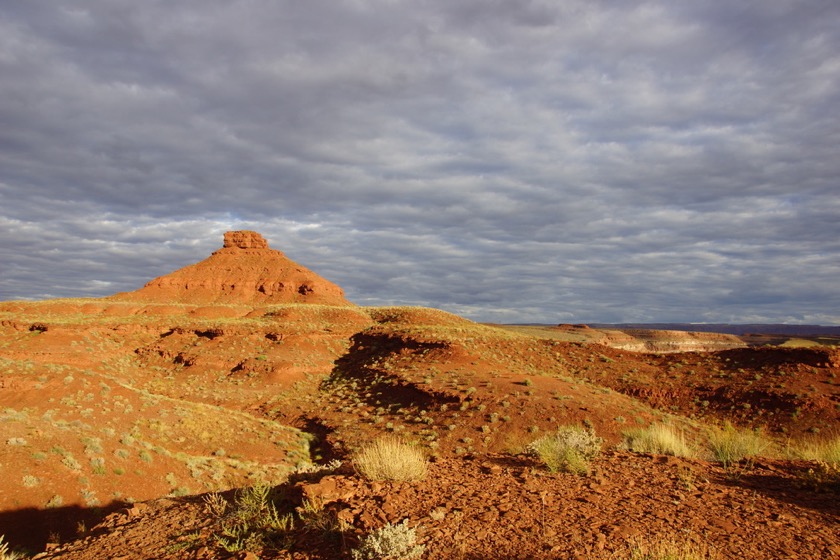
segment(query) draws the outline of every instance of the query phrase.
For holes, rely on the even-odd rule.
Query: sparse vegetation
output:
[[[679,457],[692,457],[696,454],[686,440],[684,434],[672,426],[665,424],[654,424],[647,428],[634,429],[624,432],[624,440],[626,448],[635,452],[671,455]]]
[[[63,499],[61,495],[56,494],[55,496],[54,494],[44,506],[48,509],[61,507],[64,503]]]
[[[815,465],[799,475],[803,485],[816,491],[840,491],[840,463],[817,460]]]
[[[93,309],[78,316],[23,319],[3,310],[0,367],[11,380],[26,376],[22,393],[0,407],[7,489],[23,509],[68,506],[61,514],[70,517],[81,507],[206,491],[205,500],[168,500],[183,508],[184,533],[149,554],[159,557],[185,556],[207,545],[223,556],[241,556],[246,549],[270,557],[294,541],[296,554],[316,556],[328,548],[348,557],[364,530],[408,516],[412,528],[419,519],[429,528],[418,530],[430,556],[494,557],[483,531],[507,532],[512,550],[527,539],[527,554],[609,556],[635,528],[645,534],[672,525],[677,553],[647,545],[622,551],[622,559],[687,558],[683,539],[701,543],[677,514],[689,506],[697,516],[731,522],[738,530],[710,524],[702,536],[726,553],[759,558],[800,541],[803,555],[819,557],[839,542],[818,518],[831,497],[815,494],[837,489],[837,443],[829,441],[838,419],[836,349],[773,353],[772,349],[666,356],[614,352],[582,342],[584,335],[546,327],[544,338],[495,329],[422,309],[379,311],[282,306],[225,308],[229,318],[202,318],[214,308],[183,305],[152,307],[98,310],[95,300],[73,304]],[[614,442],[623,430],[630,450],[688,456],[693,452],[711,458],[699,430],[726,419],[746,425],[764,425],[777,442],[807,440],[807,444],[791,444],[788,463],[770,458],[744,485],[721,481],[719,465],[611,453],[590,465],[586,454],[551,445],[554,425],[588,422],[582,432]],[[331,476],[313,464],[391,432],[411,449],[435,458],[429,484],[381,484],[360,482],[346,467]],[[613,527],[575,522],[597,511],[612,519],[650,519],[650,527]],[[88,519],[90,542],[64,542],[63,547],[123,546]],[[266,498],[248,499],[250,491],[221,491],[257,482],[268,484]],[[44,320],[53,332],[36,338],[17,327]],[[765,527],[768,544],[751,542],[741,527]],[[70,339],[73,359],[41,345]],[[548,470],[594,474],[587,481],[549,475]],[[761,491],[768,480],[788,497],[774,501]],[[294,415],[312,436],[280,425]],[[327,313],[353,317],[354,325],[320,319]],[[719,455],[728,467],[735,464],[731,450]],[[726,475],[747,473],[748,461]],[[529,450],[541,463],[520,456],[528,444]],[[808,543],[795,539],[813,528]]]
[[[405,560],[420,557],[425,550],[425,546],[416,544],[417,539],[415,529],[408,527],[406,519],[402,522],[397,524],[387,524],[362,538],[359,548],[352,550],[352,556],[354,560]]]
[[[719,560],[719,556],[711,547],[703,543],[696,543],[688,540],[664,537],[651,540],[636,539],[623,550],[610,556],[610,560]]]
[[[817,491],[840,491],[840,437],[826,440],[812,440],[798,445],[793,451],[794,455],[814,462],[815,464],[807,469],[799,475],[802,485]]]
[[[723,427],[717,427],[710,430],[708,444],[714,460],[721,462],[725,469],[745,459],[750,459],[759,456],[770,448],[770,443],[759,430],[740,429],[727,422]]]
[[[567,472],[577,474],[585,474],[589,472],[590,460],[599,454],[604,440],[597,436],[593,430],[576,426],[561,426],[554,433],[541,437],[527,446],[527,451],[541,460],[551,472]]]
[[[800,444],[795,451],[796,455],[804,459],[819,461],[829,463],[840,464],[840,436],[831,439],[823,440],[813,440]]]
[[[27,557],[24,554],[10,550],[9,545],[5,540],[5,535],[0,535],[0,560],[21,560]]]
[[[23,486],[27,488],[32,488],[38,486],[40,483],[40,478],[30,475],[25,475],[23,478]]]
[[[280,515],[270,496],[271,491],[268,486],[254,486],[240,490],[231,513],[223,518],[219,530],[215,535],[215,541],[221,548],[230,553],[245,551],[260,551],[264,548],[282,549],[287,546],[286,535],[294,528],[294,518],[292,514]],[[212,507],[205,500],[205,504],[219,512],[222,503],[216,498],[211,498]]]
[[[356,469],[361,475],[370,480],[404,481],[419,480],[425,478],[427,471],[427,461],[421,450],[395,438],[381,438],[366,446],[353,456],[353,463]]]
[[[324,502],[318,499],[304,499],[300,507],[297,508],[297,513],[301,523],[309,530],[317,532],[327,536],[334,535],[341,533],[345,526],[338,518],[334,510],[325,508]]]

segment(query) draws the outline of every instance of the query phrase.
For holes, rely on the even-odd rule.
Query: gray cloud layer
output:
[[[203,258],[218,246],[226,229],[257,229],[278,249],[344,287],[351,300],[364,304],[407,303],[439,307],[483,321],[699,321],[840,323],[840,159],[835,155],[840,142],[840,5],[833,1],[669,2],[361,0],[128,2],[30,0],[0,3],[0,299],[101,295],[137,288],[149,279]]]

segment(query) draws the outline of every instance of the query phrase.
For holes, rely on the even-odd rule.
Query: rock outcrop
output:
[[[624,329],[620,330],[601,330],[603,337],[596,342],[618,349],[638,352],[661,353],[690,352],[706,352],[724,350],[736,348],[743,348],[747,346],[740,338],[734,335],[715,333],[677,331],[670,330]]]
[[[154,279],[138,290],[114,295],[111,299],[134,301],[197,304],[250,304],[257,305],[291,303],[304,303],[347,306],[353,304],[345,299],[343,291],[340,287],[289,259],[280,251],[269,248],[267,241],[258,233],[253,231],[230,231],[225,233],[223,247],[213,253],[209,258]]]

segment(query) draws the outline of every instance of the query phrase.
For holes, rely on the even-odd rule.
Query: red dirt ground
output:
[[[220,523],[199,496],[220,491],[232,501],[237,489],[263,482],[273,487],[280,510],[293,512],[306,497],[319,500],[328,519],[341,520],[342,530],[300,524],[285,537],[287,550],[252,550],[265,558],[348,558],[361,536],[384,524],[408,519],[426,548],[425,558],[621,558],[632,539],[700,542],[716,550],[719,558],[828,558],[840,556],[838,487],[813,483],[808,473],[817,463],[791,458],[797,444],[840,436],[840,352],[829,346],[786,348],[792,341],[774,337],[773,346],[751,347],[729,335],[602,331],[581,326],[507,327],[477,324],[442,311],[411,307],[365,308],[351,305],[325,281],[274,251],[254,232],[229,232],[222,249],[203,262],[154,281],[137,292],[100,299],[0,303],[0,491],[0,531],[12,545],[36,552],[50,546],[45,558],[227,558],[215,539]],[[665,421],[701,446],[710,427],[725,421],[762,430],[774,445],[765,458],[724,468],[707,456],[688,460],[621,451],[624,431]],[[426,481],[398,484],[365,482],[347,461],[354,450],[382,435],[395,435],[422,448],[432,462]],[[588,425],[607,442],[588,475],[552,474],[522,452],[529,442],[563,424]],[[293,474],[299,467],[331,459],[345,461],[338,472],[303,477]],[[627,351],[639,343],[668,353]]]
[[[761,462],[737,477],[715,465],[695,460],[615,452],[609,452],[595,462],[591,476],[547,473],[528,457],[491,454],[442,459],[432,463],[429,476],[423,483],[371,483],[344,469],[306,482],[279,486],[277,501],[285,512],[301,506],[303,496],[321,498],[325,511],[352,524],[343,532],[302,527],[288,535],[287,551],[263,551],[261,558],[346,558],[365,533],[386,523],[406,521],[417,530],[418,542],[426,546],[425,559],[551,558],[609,558],[621,553],[632,540],[660,537],[709,545],[722,558],[831,558],[840,555],[836,496],[798,487],[796,471],[806,465],[775,461]],[[231,556],[207,545],[216,530],[217,521],[200,499],[160,500],[112,514],[86,538],[55,548],[41,558],[69,558],[81,560],[103,558],[226,558]]]

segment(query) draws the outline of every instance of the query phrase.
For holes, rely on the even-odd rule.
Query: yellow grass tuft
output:
[[[695,452],[686,440],[684,434],[672,426],[664,424],[654,424],[647,428],[632,430],[624,432],[625,444],[628,449],[635,452],[660,454],[681,457],[695,457]]]
[[[381,438],[366,446],[353,456],[353,463],[356,469],[361,475],[370,480],[401,481],[410,481],[424,479],[427,473],[427,461],[421,450],[408,444],[397,438]]]
[[[821,441],[812,441],[800,444],[796,448],[796,454],[804,459],[840,464],[840,435],[832,439]]]
[[[760,456],[769,450],[771,446],[770,441],[758,430],[740,429],[727,422],[722,428],[715,428],[710,431],[708,445],[714,459],[721,462],[725,468],[744,459],[750,459]]]
[[[638,539],[631,543],[627,549],[612,555],[611,560],[716,560],[721,557],[707,544],[665,537],[660,537],[650,541],[646,541]]]

